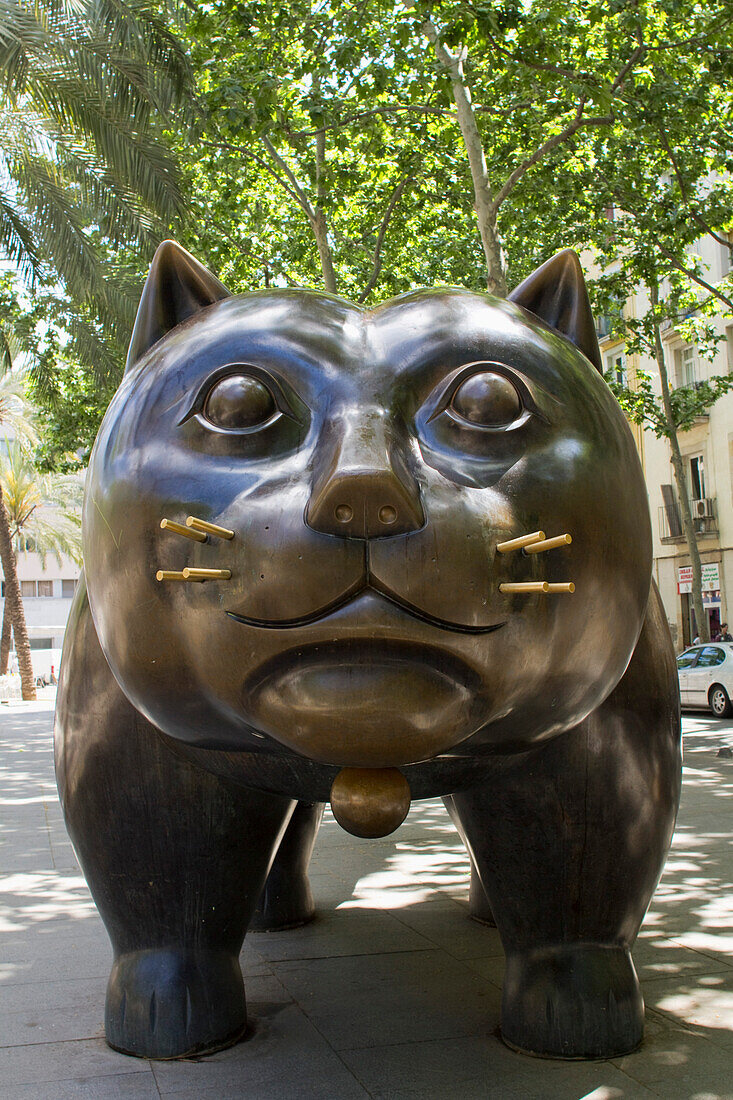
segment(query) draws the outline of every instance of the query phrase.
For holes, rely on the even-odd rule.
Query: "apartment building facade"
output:
[[[37,553],[22,552],[18,555],[17,566],[31,650],[61,650],[72,600],[81,570],[79,565],[71,559],[62,556],[60,565],[53,555],[48,555],[44,562]],[[0,610],[4,610],[5,584],[0,567]]]
[[[688,431],[680,433],[679,440],[686,476],[686,493],[691,505],[703,570],[703,601],[713,637],[723,622],[733,623],[733,391],[720,398]],[[698,632],[692,607],[690,555],[682,531],[678,492],[673,475],[669,441],[657,438],[651,430],[634,428],[647,482],[653,534],[654,576],[658,584],[676,647],[679,651],[691,642]],[[663,333],[664,354],[671,386],[694,387],[714,375],[733,374],[733,319],[728,318],[715,323],[721,339],[712,362],[706,360],[695,345],[685,340],[671,325]],[[600,340],[604,366],[633,387],[636,371],[641,368],[655,375],[655,391],[660,392],[656,363],[642,357],[627,357],[623,342],[601,333]],[[707,268],[707,279],[714,284],[729,274],[731,267],[730,249],[708,237],[695,247]],[[625,306],[630,316],[641,316],[650,306],[643,291],[639,291]]]

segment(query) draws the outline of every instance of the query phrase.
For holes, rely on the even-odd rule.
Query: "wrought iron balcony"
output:
[[[665,504],[658,509],[659,532],[660,539],[664,543],[675,543],[684,541],[684,533],[678,499],[671,494],[665,493]],[[690,499],[690,506],[697,538],[714,537],[718,535],[717,509],[716,498],[707,497],[698,499]],[[663,490],[670,487],[663,486]]]

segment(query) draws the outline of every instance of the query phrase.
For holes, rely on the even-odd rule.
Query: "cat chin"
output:
[[[476,675],[464,662],[436,647],[395,643],[348,642],[287,651],[262,669],[245,684],[244,702],[249,722],[279,743],[320,763],[344,767],[389,767],[409,764],[437,756],[471,736],[485,722],[488,703],[485,691],[479,693]]]

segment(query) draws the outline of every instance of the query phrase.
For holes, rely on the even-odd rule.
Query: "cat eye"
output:
[[[509,379],[493,371],[483,371],[467,377],[454,391],[449,406],[450,411],[471,424],[489,428],[502,428],[514,423],[523,413],[523,403],[517,390]]]
[[[302,418],[293,412],[292,400],[298,399],[287,397],[282,383],[268,371],[258,366],[236,363],[221,367],[207,378],[179,423],[184,424],[193,417],[204,427],[222,436],[255,437],[263,430],[281,422],[295,424]]]
[[[446,477],[458,483],[482,488],[494,485],[552,422],[546,410],[553,407],[554,399],[539,383],[526,377],[518,368],[495,360],[483,359],[465,363],[451,371],[434,387],[415,414],[415,429],[423,460]]]
[[[202,411],[205,418],[216,427],[230,431],[246,431],[260,427],[269,422],[278,411],[278,406],[272,393],[262,380],[251,375],[239,374],[231,374],[218,380],[210,390],[205,400]]]
[[[431,423],[444,414],[457,429],[472,429],[481,433],[506,433],[522,427],[534,416],[545,419],[539,410],[529,387],[522,375],[504,364],[484,361],[467,364],[453,373],[426,403],[427,423]]]

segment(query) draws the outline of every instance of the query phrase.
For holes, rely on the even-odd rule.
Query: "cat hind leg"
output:
[[[309,863],[324,810],[323,804],[298,802],[278,849],[255,912],[250,923],[249,930],[254,932],[277,931],[300,927],[312,921],[315,915],[315,907],[307,872]]]

